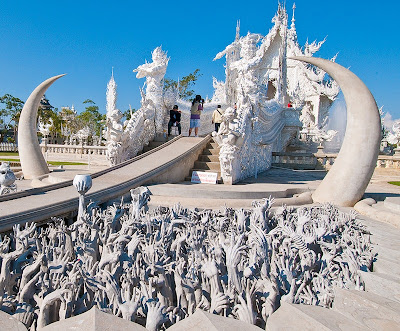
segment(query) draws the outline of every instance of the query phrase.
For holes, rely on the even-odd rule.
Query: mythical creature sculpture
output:
[[[334,130],[327,130],[327,131],[320,129],[316,129],[314,132],[313,141],[322,144],[323,141],[330,141],[334,138],[338,131]]]
[[[107,113],[106,126],[107,128],[106,133],[107,157],[111,165],[115,165],[120,163],[124,161],[123,154],[121,150],[127,136],[124,133],[124,129],[123,124],[121,120],[123,116],[121,112],[117,109],[115,109]]]
[[[141,187],[131,191],[132,202],[124,200],[104,208],[90,204],[76,223],[67,227],[61,219],[55,219],[43,228],[37,229],[35,224],[16,225],[11,233],[3,236],[0,245],[1,268],[0,277],[0,297],[2,309],[25,324],[31,330],[37,330],[58,320],[78,315],[96,306],[101,310],[140,324],[151,330],[164,329],[194,313],[197,309],[238,319],[265,328],[266,321],[280,305],[280,300],[293,303],[330,307],[334,299],[333,286],[362,289],[358,270],[368,271],[374,258],[370,248],[368,231],[360,224],[355,213],[347,214],[328,204],[294,209],[283,206],[273,214],[271,210],[273,199],[265,199],[255,202],[250,210],[223,208],[218,211],[205,211],[189,210],[179,205],[173,207],[148,210],[147,203],[151,197],[148,188]]]
[[[222,115],[223,121],[218,132],[213,132],[214,139],[218,144],[220,148],[219,158],[220,162],[221,170],[221,174],[224,182],[232,182],[232,177],[233,163],[237,156],[236,154],[240,148],[243,142],[243,138],[239,130],[239,124],[235,117],[235,113],[234,108],[228,107]]]
[[[389,132],[386,139],[390,144],[398,144],[398,143],[400,140],[400,120],[396,120],[393,124],[392,129],[393,132]]]
[[[15,184],[16,178],[13,171],[11,169],[9,162],[2,162],[0,168],[0,195],[16,192],[17,190],[17,185]]]
[[[107,146],[107,157],[111,165],[115,165],[135,156],[142,150],[144,146],[154,139],[156,134],[162,134],[167,109],[165,106],[163,92],[163,80],[167,67],[169,59],[166,54],[162,51],[161,47],[157,47],[152,53],[152,58],[153,62],[141,65],[133,71],[137,73],[136,78],[146,78],[145,86],[146,90],[141,90],[141,108],[135,112],[131,114],[131,119],[122,123],[122,113],[116,108],[117,90],[116,92],[117,85],[115,82],[113,74],[107,86],[107,91],[106,95],[107,103],[107,128],[106,132]]]
[[[39,118],[38,125],[38,131],[45,137],[47,137],[49,135],[50,131],[50,129],[53,125],[53,121],[50,117],[49,122],[50,123],[43,123],[41,119],[42,118]]]
[[[136,78],[142,78],[146,77],[146,95],[147,107],[151,107],[155,113],[155,119],[156,133],[160,135],[163,131],[163,124],[166,110],[163,101],[163,85],[162,81],[166,72],[169,60],[166,53],[162,51],[161,46],[158,46],[152,53],[152,62],[141,65],[132,71],[137,72]],[[144,107],[143,102],[142,98],[142,107]]]
[[[247,100],[254,104],[258,101],[257,93],[259,92],[262,81],[262,73],[264,69],[262,67],[262,62],[264,55],[265,48],[263,47],[257,48],[257,44],[260,40],[261,36],[257,34],[252,34],[248,33],[246,36],[239,39],[240,59],[230,64],[230,70],[237,70],[237,77],[235,82],[235,86],[237,93],[237,103],[238,109],[245,108],[245,100]]]

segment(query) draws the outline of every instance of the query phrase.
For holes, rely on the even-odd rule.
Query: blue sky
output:
[[[34,88],[45,79],[61,73],[69,74],[55,83],[46,94],[52,105],[57,107],[74,105],[79,112],[84,109],[82,102],[87,98],[92,99],[105,113],[105,91],[113,66],[115,79],[118,85],[118,109],[140,108],[140,89],[145,79],[138,80],[132,70],[151,58],[151,51],[160,44],[171,58],[166,77],[177,79],[199,68],[202,75],[195,87],[196,93],[212,96],[212,75],[221,80],[224,76],[224,60],[212,61],[215,55],[234,39],[237,19],[241,21],[241,36],[249,31],[266,35],[272,26],[271,20],[278,7],[278,1],[203,1],[192,4],[187,1],[20,1],[1,1],[0,22],[0,95],[9,93],[25,101]],[[395,118],[400,118],[400,39],[398,32],[399,1],[348,1],[341,0],[325,2],[311,0],[296,2],[295,18],[300,45],[304,45],[306,41],[321,40],[327,36],[327,41],[315,56],[330,58],[339,52],[337,62],[350,69],[361,78],[371,91],[380,107]],[[293,1],[285,1],[291,19]]]

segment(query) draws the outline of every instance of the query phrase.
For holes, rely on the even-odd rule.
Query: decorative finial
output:
[[[295,11],[296,7],[294,2],[293,4],[293,8],[292,6],[293,10],[293,13],[291,23],[291,29],[295,29]]]
[[[235,41],[236,39],[236,41],[239,40],[240,36],[240,20],[237,20],[236,33]]]

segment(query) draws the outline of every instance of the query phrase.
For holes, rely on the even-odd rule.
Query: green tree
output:
[[[50,130],[54,135],[61,135],[61,126],[62,120],[61,113],[58,112],[58,108],[48,109],[44,109],[40,107],[39,106],[38,113],[42,123],[46,124],[52,122],[53,124]]]
[[[193,89],[192,89],[195,84],[197,80],[202,74],[199,73],[200,69],[196,69],[193,73],[191,73],[179,80],[179,95],[182,99],[187,100],[191,99],[194,97],[195,93]],[[178,87],[178,82],[170,78],[166,78],[164,81],[164,91],[171,89],[175,89],[175,91]]]
[[[77,132],[79,129],[79,125],[76,114],[74,110],[67,107],[62,107],[61,111],[59,112],[60,122],[61,120],[60,126],[60,130],[63,136],[66,137],[72,134]],[[62,129],[61,131],[61,127],[62,125]]]
[[[124,118],[129,121],[131,118],[131,114],[135,113],[136,111],[137,110],[133,108],[131,109],[132,108],[128,109],[123,112],[122,113]]]
[[[18,98],[14,97],[10,94],[6,94],[0,98],[0,104],[2,104],[2,108],[0,110],[0,116],[4,116],[9,119],[7,125],[6,123],[6,128],[12,128],[14,132],[14,141],[15,141],[18,128],[18,124],[21,113],[24,103],[23,101]]]
[[[80,129],[87,127],[94,133],[98,136],[100,136],[101,131],[103,123],[106,119],[106,115],[101,114],[99,111],[99,107],[95,104],[95,102],[89,99],[87,99],[82,103],[87,105],[82,113],[77,116],[78,121]]]

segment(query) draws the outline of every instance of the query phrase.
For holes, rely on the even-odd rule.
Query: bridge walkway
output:
[[[186,137],[178,137],[163,145],[124,163],[92,175],[93,181],[92,187],[85,197],[90,200],[102,203],[121,196],[127,193],[133,188],[146,184],[157,182],[162,183],[183,181],[196,160],[211,137],[202,138]],[[78,209],[78,194],[71,180],[60,184],[22,192],[0,202],[0,232],[10,230],[15,223],[42,222],[54,216],[66,215]]]

